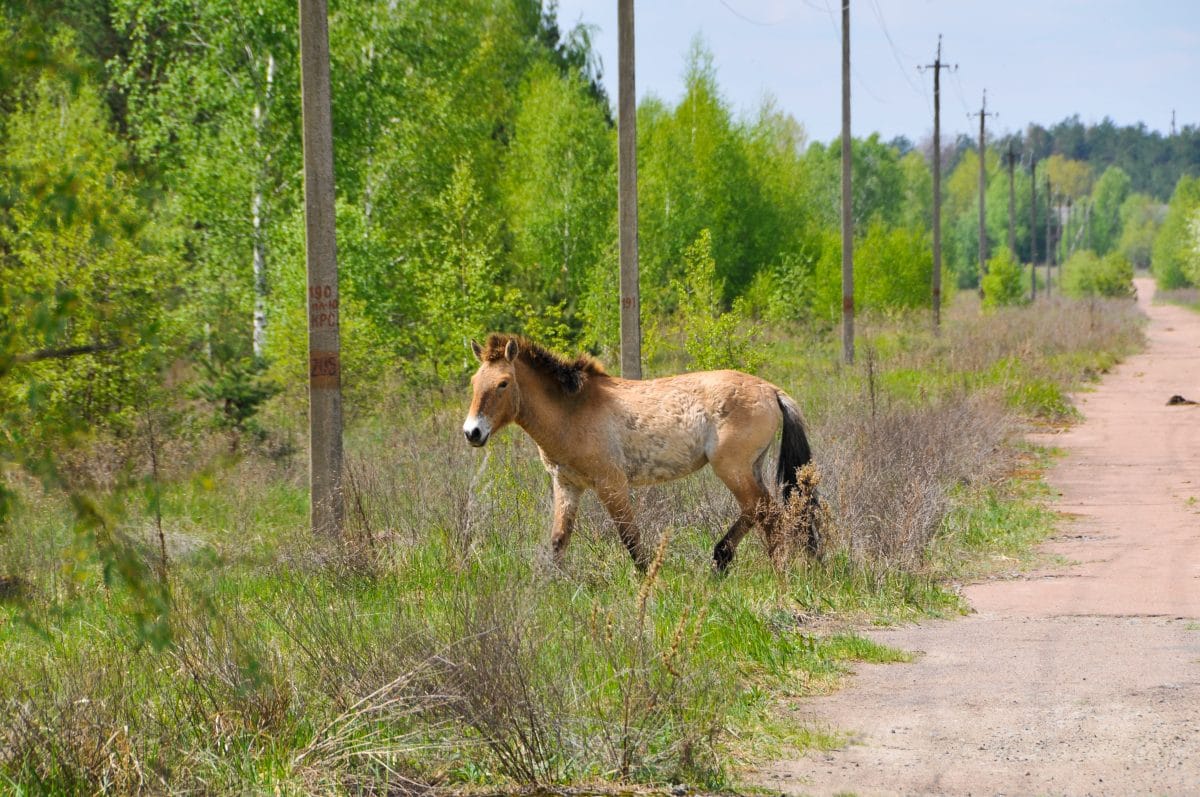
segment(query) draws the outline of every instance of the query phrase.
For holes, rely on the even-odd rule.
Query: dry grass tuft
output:
[[[819,431],[818,459],[824,478],[823,494],[830,511],[826,546],[848,552],[853,560],[880,568],[917,569],[949,506],[948,492],[958,483],[985,482],[1003,471],[1009,462],[1001,446],[1015,426],[996,399],[978,395],[944,400],[919,408],[900,405],[887,407],[874,414],[850,412],[827,421]]]

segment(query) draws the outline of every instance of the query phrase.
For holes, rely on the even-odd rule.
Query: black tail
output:
[[[803,421],[798,407],[791,398],[780,392],[776,397],[783,414],[783,427],[777,472],[777,483],[779,487],[781,500],[785,506],[790,498],[798,489],[798,469],[812,461],[812,454]],[[811,488],[807,500],[808,506],[803,514],[808,526],[807,533],[807,545],[810,553],[816,554],[820,545],[820,534],[817,515],[818,499],[815,488]]]
[[[777,480],[782,498],[785,503],[797,487],[797,470],[812,461],[811,451],[799,409],[792,399],[781,392],[776,398],[783,413],[783,430],[777,472]]]

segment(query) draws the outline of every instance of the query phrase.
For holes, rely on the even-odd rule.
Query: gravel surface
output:
[[[843,750],[777,763],[756,772],[751,780],[766,789],[795,794],[1163,794],[1200,795],[1200,406],[1167,406],[1174,393],[1200,399],[1200,314],[1172,305],[1152,305],[1153,282],[1138,279],[1139,303],[1150,319],[1147,350],[1127,360],[1077,401],[1087,420],[1066,432],[1039,439],[1066,451],[1047,479],[1061,495],[1055,506],[1070,518],[1043,548],[1075,563],[1068,568],[969,586],[964,593],[977,613],[961,620],[869,632],[879,642],[921,653],[912,665],[862,665],[848,687],[831,696],[805,701],[797,712],[813,726],[852,732],[855,741]]]

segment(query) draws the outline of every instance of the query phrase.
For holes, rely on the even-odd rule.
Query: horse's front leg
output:
[[[597,494],[616,526],[621,540],[629,552],[638,570],[644,572],[649,567],[649,559],[642,544],[640,534],[635,522],[627,483],[622,482],[597,486]]]
[[[564,483],[557,477],[553,481],[554,511],[554,519],[551,537],[551,546],[554,559],[557,564],[561,565],[573,530],[582,490],[572,485]]]

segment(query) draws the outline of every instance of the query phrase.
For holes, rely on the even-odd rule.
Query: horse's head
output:
[[[463,428],[464,437],[471,446],[480,447],[486,444],[491,434],[514,420],[519,406],[519,395],[516,379],[515,361],[520,348],[516,340],[508,339],[501,356],[489,351],[487,357],[483,347],[475,341],[471,341],[471,349],[480,361],[480,366],[472,378],[473,397]]]

